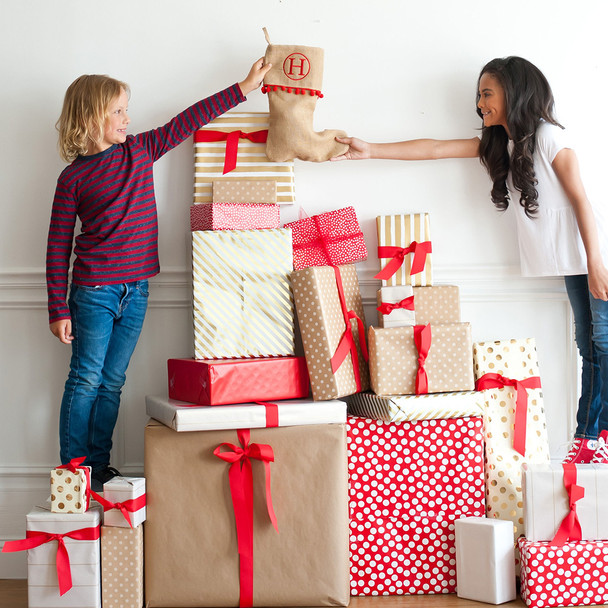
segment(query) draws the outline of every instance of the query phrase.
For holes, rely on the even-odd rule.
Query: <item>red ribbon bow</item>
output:
[[[333,374],[335,374],[344,361],[350,351],[352,361],[354,374],[357,390],[361,391],[361,383],[358,354],[350,320],[354,318],[357,322],[360,349],[364,359],[368,361],[368,353],[365,341],[365,329],[364,324],[360,317],[353,311],[347,309],[343,287],[339,267],[333,266],[336,279],[338,293],[346,327],[334,354],[330,360]]]
[[[585,491],[584,487],[577,485],[577,474],[576,465],[572,463],[563,463],[562,465],[564,472],[564,485],[568,494],[569,504],[569,512],[562,521],[554,537],[551,542],[552,545],[562,546],[570,540],[574,541],[578,541],[582,540],[582,531],[576,508],[576,502],[585,496]]]
[[[430,323],[426,325],[418,325],[414,326],[414,339],[416,347],[418,351],[418,367],[415,384],[416,395],[428,393],[428,377],[425,368],[426,359],[428,355],[431,345],[432,336]]]
[[[226,141],[226,148],[223,174],[231,172],[236,166],[239,139],[246,139],[254,143],[266,143],[269,130],[262,130],[251,132],[245,132],[238,130],[227,132],[212,130],[205,130],[201,129],[195,132],[194,138],[195,142],[209,142]]]
[[[511,387],[515,389],[516,393],[516,400],[515,415],[513,437],[513,448],[524,457],[525,455],[528,396],[527,389],[541,388],[540,376],[534,376],[523,380],[519,380],[508,378],[496,373],[486,373],[477,380],[476,385],[476,390],[481,391],[493,388]]]
[[[413,257],[410,271],[410,275],[418,274],[424,270],[427,255],[432,252],[432,245],[430,241],[421,242],[413,241],[408,247],[404,248],[396,246],[378,246],[378,258],[392,258],[386,265],[374,278],[378,279],[387,280],[394,275],[404,262],[405,255],[412,253]]]
[[[266,475],[266,503],[270,520],[278,533],[278,524],[273,508],[271,495],[270,462],[274,462],[274,454],[271,445],[250,443],[250,429],[238,429],[237,434],[241,447],[228,443],[221,443],[214,451],[214,455],[230,464],[229,475],[230,488],[236,523],[240,570],[239,576],[240,588],[239,606],[245,608],[253,606],[253,477],[251,459],[256,459],[264,462]],[[224,446],[229,451],[221,451]]]
[[[136,498],[127,500],[123,502],[112,502],[106,499],[95,492],[91,490],[91,494],[103,507],[104,513],[109,510],[114,509],[120,510],[123,516],[131,528],[133,528],[132,521],[129,514],[133,513],[146,506],[146,493]]]
[[[392,311],[400,309],[408,310],[412,311],[415,310],[414,300],[414,296],[410,296],[403,299],[396,303],[390,303],[382,302],[380,306],[376,309],[383,315],[389,315]]]
[[[56,566],[60,595],[63,595],[72,588],[72,580],[69,556],[64,540],[65,536],[75,540],[87,540],[91,541],[98,540],[100,536],[100,526],[95,527],[84,528],[61,534],[50,533],[39,531],[35,531],[27,530],[25,540],[5,541],[2,552],[14,552],[32,549],[54,540],[58,542],[56,558]]]

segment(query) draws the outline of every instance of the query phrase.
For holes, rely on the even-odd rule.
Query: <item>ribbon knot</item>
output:
[[[86,460],[86,455],[78,458],[72,458],[68,463],[55,467],[58,469],[65,469],[69,470],[72,474],[77,474],[77,468],[84,468],[80,465]]]
[[[414,340],[418,353],[418,367],[415,384],[416,395],[428,393],[428,377],[425,369],[425,365],[431,345],[432,337],[431,327],[430,323],[426,325],[416,325],[413,330],[414,334]]]
[[[585,493],[584,487],[577,485],[577,472],[576,465],[572,463],[562,463],[564,474],[564,485],[568,495],[569,511],[562,521],[554,537],[551,542],[552,545],[562,546],[570,540],[574,541],[578,541],[582,540],[582,530],[576,507],[577,501],[584,497]]]
[[[133,528],[133,526],[130,514],[135,512],[146,506],[146,494],[143,494],[139,497],[121,502],[113,502],[104,498],[104,497],[91,490],[91,494],[95,500],[103,506],[104,513],[109,510],[114,509],[119,509],[123,516],[131,528]]]
[[[412,253],[413,255],[409,276],[422,272],[425,266],[427,255],[432,252],[432,243],[429,241],[420,242],[412,241],[409,246],[404,248],[396,246],[378,246],[378,258],[392,258],[378,274],[373,278],[385,280],[390,279],[404,263],[405,255]]]
[[[412,311],[415,310],[414,300],[414,296],[410,296],[403,299],[396,303],[390,303],[382,302],[380,306],[376,309],[383,315],[389,315],[392,311],[400,309],[408,310]]]
[[[250,132],[246,132],[238,130],[228,132],[200,129],[195,132],[194,139],[196,143],[205,142],[209,142],[226,141],[226,148],[223,174],[228,173],[235,169],[237,161],[237,156],[239,139],[245,139],[254,143],[266,143],[269,130],[262,130]]]

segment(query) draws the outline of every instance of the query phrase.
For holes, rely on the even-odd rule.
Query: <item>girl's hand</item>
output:
[[[65,344],[70,344],[73,340],[71,319],[61,319],[50,324],[49,326],[50,330],[61,342]]]
[[[348,145],[349,149],[343,154],[339,156],[331,158],[330,161],[353,160],[367,159],[371,158],[370,148],[371,148],[369,143],[356,138],[347,138],[335,137],[336,141]]]
[[[608,301],[608,271],[603,264],[598,264],[598,266],[588,271],[588,276],[589,290],[593,297],[604,301]]]
[[[256,89],[261,85],[266,74],[272,67],[271,63],[264,65],[264,58],[260,58],[252,66],[247,76],[239,85],[244,96]]]

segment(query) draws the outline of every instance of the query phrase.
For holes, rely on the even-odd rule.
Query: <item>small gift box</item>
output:
[[[194,203],[210,203],[213,199],[213,182],[225,179],[233,179],[241,181],[267,181],[276,185],[276,204],[294,204],[295,198],[294,161],[280,162],[271,162],[266,155],[266,140],[269,123],[269,113],[248,113],[230,111],[223,114],[194,133]]]
[[[377,226],[378,248],[381,270],[375,278],[382,279],[382,286],[409,285],[417,286],[432,285],[432,264],[429,215],[425,213],[419,214],[378,216],[376,220]]]
[[[309,393],[309,382],[305,357],[269,357],[265,358],[215,360],[168,359],[168,393],[170,398],[199,405],[214,405],[233,404],[256,401],[295,399],[307,397]]]
[[[58,513],[83,513],[88,510],[90,502],[91,466],[81,466],[87,457],[74,459],[69,463],[53,469],[50,474],[51,498],[51,512]]]
[[[470,391],[474,388],[471,331],[469,322],[408,327],[398,327],[381,329],[370,327],[368,333],[370,377],[372,391],[380,395],[407,395],[444,392]]]
[[[308,217],[286,224],[285,227],[292,229],[293,239],[293,248],[294,270],[315,266],[342,265],[350,264],[367,259],[367,251],[361,230],[353,207],[349,206],[344,208]]]
[[[491,604],[499,604],[515,600],[517,596],[516,590],[513,527],[512,522],[482,517],[467,517],[455,521],[456,566],[457,592],[458,597]]]
[[[416,324],[415,306],[413,288],[409,285],[384,287],[377,291],[377,299],[378,325],[383,328],[406,326],[412,326]]]
[[[275,181],[265,180],[236,180],[228,178],[213,182],[213,187],[212,198],[213,202],[226,203],[246,203],[269,204],[277,204],[277,187]]]
[[[246,203],[209,203],[192,205],[190,209],[190,223],[192,231],[201,230],[240,230],[273,229],[280,228],[280,211],[278,205]]]
[[[146,491],[145,478],[123,477],[117,476],[103,485],[103,501],[100,501],[104,509],[104,525],[119,527],[137,527],[146,520]]]

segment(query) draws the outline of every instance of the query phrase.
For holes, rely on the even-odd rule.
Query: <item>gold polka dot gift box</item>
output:
[[[50,474],[51,502],[51,511],[57,513],[84,513],[89,508],[90,498],[90,491],[91,467],[82,465],[86,457],[82,457],[73,460],[69,463],[53,469]]]
[[[546,423],[535,341],[531,338],[474,343],[473,355],[477,390],[484,390],[485,410],[484,416],[485,442],[486,509],[488,517],[513,521],[515,538],[524,534],[523,497],[522,490],[522,463],[548,464],[550,460]]]

